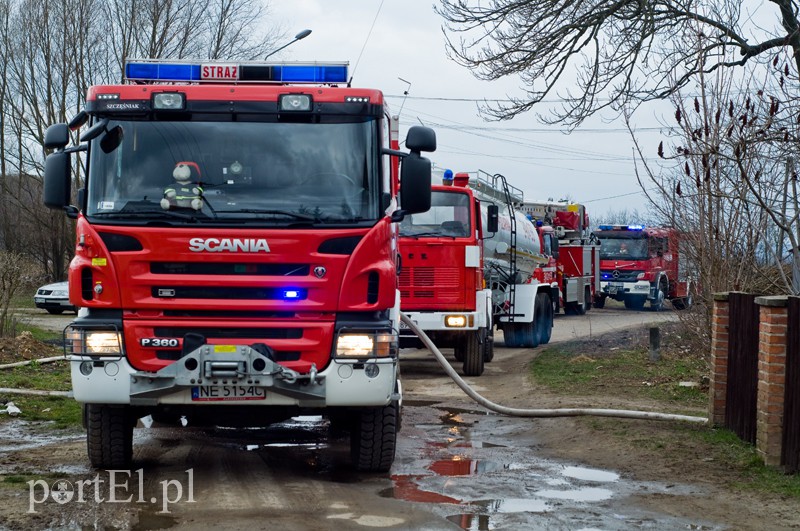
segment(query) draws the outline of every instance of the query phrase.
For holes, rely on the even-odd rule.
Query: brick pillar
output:
[[[728,293],[715,293],[713,297],[712,330],[709,414],[709,422],[716,427],[724,425],[725,417],[728,361],[729,313],[729,300]]]
[[[760,305],[759,352],[758,369],[759,373],[757,407],[757,427],[756,444],[757,450],[767,465],[777,466],[781,464],[785,386],[786,340],[788,317],[788,298],[784,296],[756,297],[756,304]]]

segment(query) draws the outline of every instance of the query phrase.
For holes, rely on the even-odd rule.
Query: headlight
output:
[[[185,94],[174,92],[172,93],[155,93],[153,96],[153,108],[160,110],[182,110],[185,106]]]
[[[82,355],[107,356],[118,356],[122,355],[122,332],[105,330],[103,331],[96,331],[72,328],[68,328],[65,335],[68,354]]]
[[[463,328],[467,326],[467,320],[466,316],[462,315],[446,315],[445,318],[445,326],[453,328]]]
[[[52,292],[52,295],[55,297],[64,297],[68,295],[69,294],[65,291],[61,290],[56,290]]]
[[[344,358],[363,358],[386,357],[396,356],[397,352],[397,337],[395,334],[383,333],[340,333],[337,339],[336,348],[336,356]]]

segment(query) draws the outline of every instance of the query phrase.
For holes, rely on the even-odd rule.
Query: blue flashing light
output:
[[[454,174],[452,170],[450,169],[445,169],[444,173],[443,174],[443,180],[447,180],[450,181],[454,180]]]
[[[294,289],[283,289],[282,292],[282,298],[285,300],[297,300],[301,299],[303,294],[300,290]]]
[[[628,225],[628,230],[635,231],[641,231],[645,229],[644,225]]]
[[[126,63],[125,76],[128,80],[145,81],[200,81],[200,64],[176,63],[167,63],[155,62],[151,63],[141,62],[133,63]]]
[[[611,225],[599,225],[599,230],[613,230],[613,226]]]
[[[267,82],[278,83],[338,84],[348,82],[348,63],[267,63],[247,62],[243,63],[219,62],[193,62],[146,60],[132,60],[125,65],[125,78],[131,81],[152,82],[202,82],[263,83]]]

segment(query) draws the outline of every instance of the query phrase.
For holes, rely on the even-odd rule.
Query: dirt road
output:
[[[571,419],[528,420],[496,416],[474,405],[444,375],[426,350],[403,350],[402,366],[405,403],[396,461],[390,475],[355,474],[348,465],[348,440],[329,437],[327,425],[317,417],[300,417],[264,430],[145,428],[136,430],[134,473],[131,477],[93,471],[87,466],[85,444],[80,433],[60,434],[59,438],[31,437],[44,428],[6,423],[0,437],[0,476],[21,476],[17,483],[0,482],[0,528],[35,528],[198,529],[417,529],[576,529],[683,528],[702,529],[758,527],[759,516],[736,508],[736,499],[713,485],[695,483],[680,475],[658,480],[647,473],[647,463],[616,456],[626,471],[592,466],[592,455],[580,451],[593,443],[577,436],[581,428]],[[497,347],[495,358],[482,377],[469,379],[478,390],[497,402],[524,407],[558,406],[570,400],[541,395],[526,376],[526,366],[538,351]],[[673,318],[672,314],[603,309],[582,317],[558,317],[553,341],[622,329],[633,323]],[[52,496],[44,502],[45,484],[27,485],[34,475],[62,476],[61,494],[72,492],[71,500],[60,503]],[[569,440],[569,449],[558,447]]]

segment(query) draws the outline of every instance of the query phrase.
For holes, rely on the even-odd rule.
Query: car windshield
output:
[[[458,238],[469,236],[471,224],[470,219],[470,206],[469,197],[466,193],[458,192],[445,192],[437,191],[431,193],[431,208],[427,212],[410,215],[406,215],[400,226],[400,236],[415,237],[436,237],[440,236]]]
[[[284,225],[301,223],[332,224],[373,222],[379,218],[380,178],[380,147],[376,121],[369,119],[356,122],[312,123],[218,121],[110,121],[106,127],[107,133],[92,141],[89,165],[87,215],[97,220],[144,223],[156,220],[173,224],[231,222]]]
[[[600,259],[616,259],[645,260],[649,258],[648,251],[648,243],[646,239],[614,238],[610,238],[600,237],[601,244],[600,255]]]

